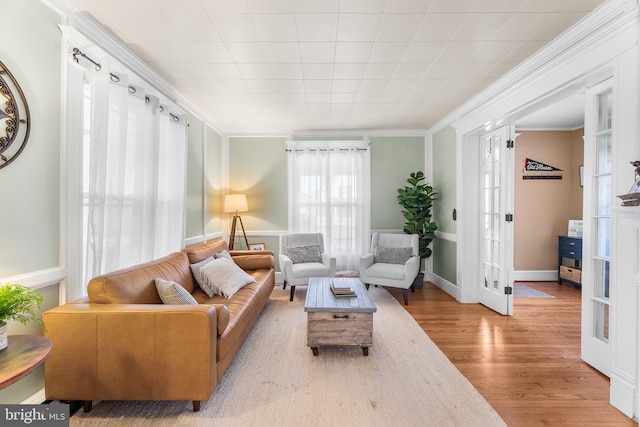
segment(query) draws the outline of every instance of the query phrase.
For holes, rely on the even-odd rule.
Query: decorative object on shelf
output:
[[[14,160],[23,151],[29,137],[31,124],[30,114],[27,102],[24,94],[17,81],[11,73],[1,61],[0,64],[0,169],[6,166]]]
[[[429,246],[436,236],[437,224],[431,220],[432,216],[431,211],[434,201],[438,198],[434,197],[438,194],[433,187],[427,184],[421,184],[421,181],[425,180],[425,174],[421,171],[410,173],[410,177],[406,180],[410,185],[398,189],[397,200],[403,209],[402,213],[405,219],[403,231],[408,234],[418,234],[419,238],[419,251],[421,259],[431,257],[432,251]]]
[[[233,251],[234,247],[237,223],[239,221],[247,250],[249,246],[245,230],[241,218],[238,214],[238,212],[243,212],[248,211],[248,205],[246,195],[242,194],[230,194],[225,196],[224,201],[224,212],[235,212],[232,222],[231,232],[229,238],[229,249]]]
[[[11,283],[0,286],[0,350],[7,348],[8,341],[7,336],[7,320],[14,320],[26,325],[30,321],[34,321],[43,326],[42,321],[36,317],[35,306],[40,307],[43,297],[39,291],[14,283]]]
[[[636,160],[629,163],[635,167],[634,172],[634,182],[627,194],[616,196],[622,200],[622,206],[640,206],[640,160]]]
[[[266,248],[266,247],[265,243],[253,243],[248,245],[250,251],[251,250],[265,250]]]

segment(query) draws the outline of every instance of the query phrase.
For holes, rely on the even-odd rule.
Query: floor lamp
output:
[[[231,194],[229,195],[225,195],[224,200],[224,212],[235,212],[233,217],[230,235],[229,249],[233,251],[234,246],[237,223],[239,220],[247,249],[249,248],[246,233],[241,218],[237,213],[243,211],[248,211],[248,205],[246,195],[242,194]]]

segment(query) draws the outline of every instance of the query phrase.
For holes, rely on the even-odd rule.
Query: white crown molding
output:
[[[586,48],[591,48],[615,37],[627,30],[629,25],[636,25],[637,19],[637,13],[630,13],[633,9],[637,10],[637,3],[627,0],[610,0],[602,5],[537,52],[515,68],[474,97],[432,126],[429,131],[434,133],[457,122],[469,121],[483,113],[490,105],[498,105],[501,101],[559,65],[571,62],[571,58],[584,52]]]

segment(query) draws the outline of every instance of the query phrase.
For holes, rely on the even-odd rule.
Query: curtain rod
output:
[[[100,71],[102,67],[101,64],[88,56],[78,48],[74,47],[73,50],[73,60],[78,63],[79,61],[77,57],[78,55],[83,57],[94,65],[96,71]],[[116,83],[120,81],[120,77],[115,74],[110,72],[110,77],[112,81],[116,82]],[[169,115],[174,121],[179,122],[181,117],[173,113],[169,112]],[[133,94],[137,92],[137,90],[134,86],[130,85],[128,87],[129,92]],[[146,103],[150,102],[150,98],[147,96],[145,96],[145,101]],[[160,111],[164,113],[164,108],[161,104]]]

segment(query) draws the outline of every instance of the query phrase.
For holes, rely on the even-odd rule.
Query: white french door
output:
[[[611,263],[612,208],[614,202],[613,187],[613,148],[614,122],[612,81],[608,80],[597,85],[589,90],[586,95],[585,132],[585,169],[583,218],[584,222],[583,253],[581,350],[582,359],[609,377],[611,366],[610,325],[611,312],[610,307]]]
[[[481,137],[480,198],[480,230],[482,230],[480,254],[480,265],[479,302],[504,315],[511,315],[513,311],[513,233],[514,157],[513,142],[515,138],[513,127],[503,127]]]

